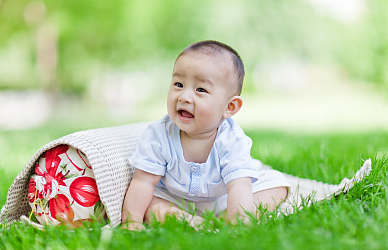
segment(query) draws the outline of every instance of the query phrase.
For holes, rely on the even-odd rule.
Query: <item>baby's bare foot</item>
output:
[[[128,224],[124,224],[120,227],[123,229],[127,229],[133,231],[140,231],[145,229],[145,225],[144,227],[143,223],[139,222],[129,222]]]
[[[167,213],[171,215],[175,215],[178,219],[183,219],[187,221],[191,227],[192,227],[197,230],[201,229],[200,228],[200,226],[204,220],[202,217],[195,215],[194,216],[188,213],[187,212],[175,207],[170,207],[167,212]]]

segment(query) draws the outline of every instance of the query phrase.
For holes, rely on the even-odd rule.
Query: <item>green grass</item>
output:
[[[279,170],[295,175],[338,184],[345,177],[351,177],[361,166],[364,160],[371,158],[373,170],[369,177],[357,185],[346,194],[333,199],[315,204],[288,216],[274,216],[270,213],[265,213],[251,225],[240,224],[233,226],[215,218],[210,213],[202,230],[195,231],[185,223],[171,218],[163,225],[154,222],[143,232],[131,232],[119,229],[101,230],[101,224],[88,224],[87,228],[70,230],[63,228],[48,228],[45,233],[18,223],[7,229],[0,230],[0,248],[5,249],[299,249],[386,249],[388,244],[388,199],[387,195],[388,143],[388,132],[378,132],[351,134],[298,135],[267,131],[247,131],[254,141],[252,155]],[[46,128],[26,131],[8,132],[0,132],[0,173],[2,177],[0,187],[0,205],[4,204],[7,190],[14,178],[33,153],[46,143],[77,129],[60,126],[51,126]]]

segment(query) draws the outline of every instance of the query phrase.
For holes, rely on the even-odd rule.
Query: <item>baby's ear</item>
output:
[[[241,109],[242,105],[242,98],[239,96],[234,96],[229,99],[228,106],[227,106],[223,116],[224,118],[228,118],[234,115]]]

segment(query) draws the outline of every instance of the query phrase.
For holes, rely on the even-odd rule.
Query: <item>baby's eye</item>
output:
[[[183,86],[183,84],[179,82],[174,83],[175,86],[179,88],[182,88]]]
[[[198,92],[202,92],[207,93],[207,91],[203,88],[197,88],[196,91]]]

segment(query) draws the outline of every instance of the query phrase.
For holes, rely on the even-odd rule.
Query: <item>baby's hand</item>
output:
[[[127,229],[133,231],[140,231],[145,229],[145,225],[144,227],[143,223],[139,222],[128,222],[130,223],[122,224],[121,229]]]

